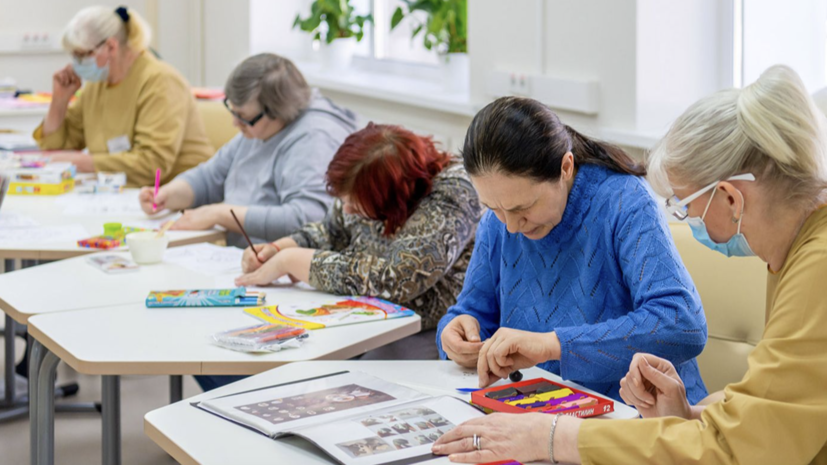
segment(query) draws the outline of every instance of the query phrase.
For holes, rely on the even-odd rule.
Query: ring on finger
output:
[[[481,451],[482,447],[481,446],[481,438],[479,435],[475,434],[473,436],[473,446],[477,451]]]

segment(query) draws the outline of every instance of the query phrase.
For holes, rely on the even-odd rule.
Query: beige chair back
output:
[[[695,284],[702,301],[707,320],[709,339],[703,352],[698,358],[701,374],[709,392],[720,390],[726,385],[741,380],[747,369],[747,356],[762,336],[765,320],[766,282],[767,271],[766,264],[756,257],[744,258],[728,258],[705,247],[693,238],[690,228],[685,223],[670,223],[670,228],[678,251]]]
[[[198,100],[197,105],[209,139],[216,151],[238,134],[238,130],[232,125],[232,116],[220,100]]]

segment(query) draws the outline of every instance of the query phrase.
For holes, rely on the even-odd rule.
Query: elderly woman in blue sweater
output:
[[[646,171],[619,148],[586,138],[562,123],[550,109],[532,99],[505,97],[488,105],[476,115],[465,138],[463,161],[482,202],[488,209],[477,230],[476,242],[461,294],[438,325],[437,342],[442,357],[479,370],[480,386],[486,386],[516,370],[536,365],[619,400],[620,379],[626,374],[634,353],[649,352],[672,361],[685,385],[688,400],[694,404],[707,395],[695,358],[704,348],[708,332],[700,298],[674,246],[665,221],[641,178]]]

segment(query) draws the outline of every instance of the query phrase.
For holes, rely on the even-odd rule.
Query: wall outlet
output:
[[[19,43],[20,51],[24,52],[29,51],[50,51],[56,49],[56,42],[53,35],[48,32],[25,32],[20,35],[20,41]]]
[[[598,114],[599,108],[599,84],[598,80],[578,79],[563,79],[545,75],[526,74],[496,70],[488,73],[486,87],[488,94],[495,97],[510,95],[530,97],[540,101],[553,108],[567,110],[590,115]]]

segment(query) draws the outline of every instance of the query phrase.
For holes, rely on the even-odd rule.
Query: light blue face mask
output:
[[[83,80],[89,82],[98,82],[106,80],[108,78],[109,70],[109,63],[101,67],[97,65],[96,58],[94,54],[81,60],[73,57],[73,71]]]
[[[729,257],[745,257],[754,256],[755,254],[751,249],[745,236],[740,232],[741,222],[743,215],[743,196],[741,193],[742,201],[742,207],[740,216],[737,220],[738,227],[736,233],[725,243],[720,244],[713,241],[709,235],[704,219],[717,189],[714,189],[702,216],[700,217],[687,217],[686,220],[689,225],[694,237],[702,244],[711,249],[721,253]]]

